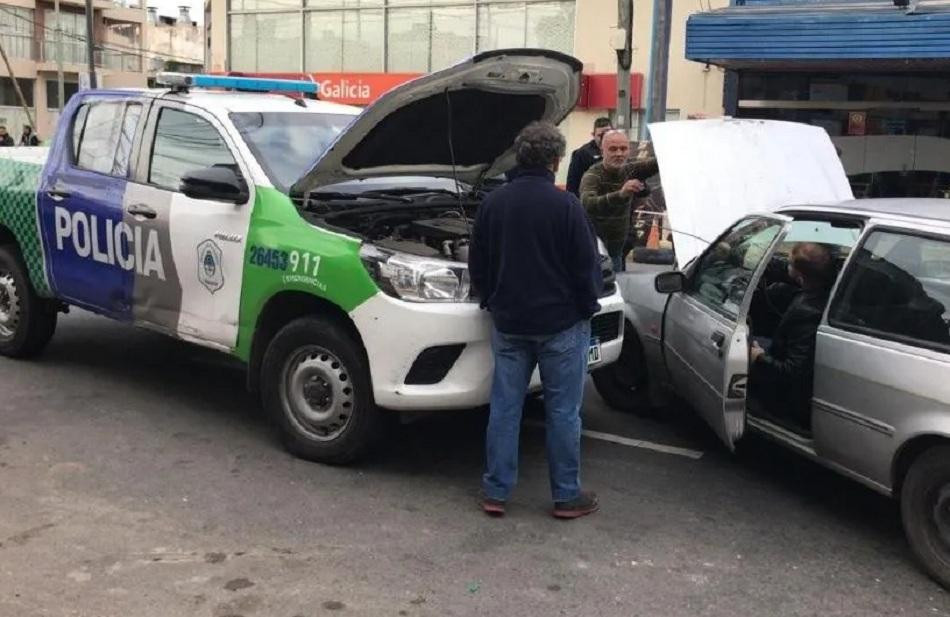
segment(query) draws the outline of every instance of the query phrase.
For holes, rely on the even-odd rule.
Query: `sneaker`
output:
[[[564,502],[555,502],[554,506],[553,515],[555,518],[566,519],[572,519],[581,517],[596,512],[599,508],[598,498],[594,492],[582,492],[579,496],[573,500]]]
[[[501,500],[484,497],[481,501],[481,509],[487,514],[494,517],[499,517],[504,516],[506,502]]]

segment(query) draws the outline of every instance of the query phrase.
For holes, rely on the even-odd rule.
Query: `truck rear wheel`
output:
[[[373,400],[367,358],[362,348],[345,329],[331,319],[313,317],[294,320],[279,331],[267,347],[262,366],[262,391],[264,406],[278,427],[285,446],[290,452],[302,458],[328,464],[346,464],[356,460],[366,453],[378,438],[382,427],[382,417]]]
[[[57,310],[52,302],[39,297],[35,292],[31,284],[19,253],[14,246],[5,245],[0,247],[0,355],[17,358],[24,358],[37,355],[46,347],[54,334],[57,321]]]
[[[950,445],[938,445],[923,452],[912,464],[905,479],[901,492],[901,513],[905,534],[914,553],[925,570],[944,587],[950,589]]]

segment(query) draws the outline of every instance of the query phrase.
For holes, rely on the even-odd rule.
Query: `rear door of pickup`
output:
[[[71,303],[120,320],[131,320],[133,280],[136,272],[148,270],[151,276],[164,276],[159,256],[149,246],[148,238],[126,211],[125,195],[132,154],[140,141],[145,107],[142,101],[130,96],[104,93],[86,97],[68,106],[63,116],[67,123],[60,128],[40,185],[38,197],[41,227],[50,283],[57,295]]]

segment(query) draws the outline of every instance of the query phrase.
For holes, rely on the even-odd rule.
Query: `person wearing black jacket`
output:
[[[559,518],[576,518],[598,510],[596,494],[580,490],[580,416],[590,342],[590,318],[599,310],[598,297],[603,285],[593,228],[577,197],[554,186],[555,173],[565,150],[565,139],[552,124],[533,123],[522,130],[514,143],[518,167],[511,175],[511,181],[489,193],[479,207],[470,245],[469,268],[473,290],[493,319],[492,344],[494,367],[486,441],[486,467],[482,482],[482,510],[491,515],[501,515],[517,480],[519,439],[523,403],[535,368],[539,368],[543,383],[549,476],[554,506],[553,515]]]
[[[12,136],[8,134],[6,127],[4,125],[0,125],[0,147],[11,147],[15,145],[14,140]]]
[[[568,170],[566,185],[567,191],[579,197],[580,184],[584,175],[589,168],[602,160],[601,143],[604,134],[612,129],[611,123],[608,117],[600,117],[595,120],[592,132],[592,140],[572,152],[571,159]]]
[[[31,125],[24,125],[23,128],[21,138],[19,144],[21,146],[38,146],[40,142],[37,136],[33,132]]]
[[[813,243],[798,243],[792,248],[789,265],[789,276],[802,287],[783,314],[767,351],[755,341],[751,350],[750,385],[754,397],[764,404],[767,412],[792,421],[806,430],[810,425],[810,408],[812,395],[817,331],[830,293],[834,271],[832,257],[826,246]]]

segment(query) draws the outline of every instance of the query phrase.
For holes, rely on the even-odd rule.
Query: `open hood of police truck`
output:
[[[713,119],[656,123],[649,126],[654,150],[658,159],[660,174],[678,265],[683,267],[738,219],[753,212],[772,211],[782,206],[831,204],[853,199],[851,188],[833,143],[824,128],[791,122],[745,119]]]
[[[482,53],[449,68],[423,76],[389,91],[363,111],[336,139],[307,172],[290,189],[291,194],[299,195],[333,183],[372,177],[402,175],[454,177],[472,184],[482,177],[501,174],[514,166],[513,142],[519,131],[532,121],[560,122],[575,106],[579,95],[582,64],[573,57],[549,50],[509,49]]]

